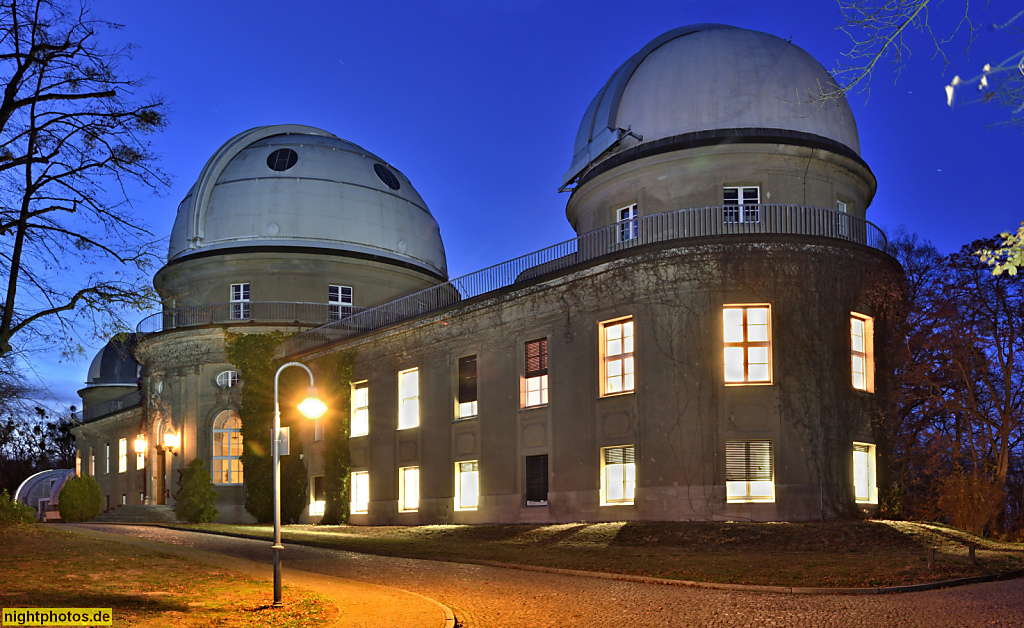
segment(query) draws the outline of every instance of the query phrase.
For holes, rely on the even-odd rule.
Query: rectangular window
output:
[[[617,232],[617,242],[624,242],[638,238],[637,205],[634,204],[629,206],[616,210]]]
[[[528,506],[535,505],[547,505],[548,485],[548,455],[525,456],[526,486],[526,503]]]
[[[319,516],[324,514],[326,499],[325,495],[324,476],[315,476],[311,478],[311,485],[310,490],[311,500],[309,512],[310,516]]]
[[[733,503],[752,502],[774,502],[773,457],[772,442],[768,440],[756,440],[752,441],[726,441],[726,486],[727,502]]]
[[[111,463],[111,448],[109,442],[105,446],[105,450],[106,454],[105,459],[105,473],[110,475]]]
[[[527,342],[525,346],[525,395],[524,406],[529,407],[545,405],[548,403],[548,364],[547,339],[543,338]]]
[[[419,490],[419,471],[418,467],[403,467],[399,469],[399,512],[408,512],[418,510]]]
[[[320,441],[324,440],[324,435],[325,425],[323,417],[318,417],[314,419],[313,429],[314,433],[314,442]]]
[[[745,306],[727,305],[723,309],[724,371],[725,384],[772,383],[771,359],[770,307],[766,305]]]
[[[458,418],[468,418],[477,416],[478,412],[477,389],[477,357],[473,355],[458,359],[458,399],[459,407]]]
[[[143,470],[145,467],[145,453],[136,453],[136,470]]]
[[[837,211],[841,213],[838,217],[838,230],[840,236],[846,236],[848,232],[848,205],[845,201],[837,200]]]
[[[230,319],[246,319],[250,318],[250,283],[238,283],[230,285]]]
[[[81,452],[78,450],[76,450],[75,457],[75,470],[77,478],[82,476]]]
[[[728,186],[723,188],[723,223],[755,223],[760,221],[759,209],[760,199],[758,186]]]
[[[456,462],[455,501],[455,510],[476,510],[478,506],[479,490],[479,474],[478,461]]]
[[[368,512],[369,494],[369,471],[358,471],[351,473],[351,492],[352,498],[350,508],[351,512],[359,514]]]
[[[414,368],[399,373],[399,420],[398,429],[405,429],[417,427],[419,423],[418,376],[418,369]]]
[[[127,471],[127,438],[123,438],[118,440],[118,473],[124,473]]]
[[[94,448],[90,446],[89,451],[89,476],[96,476],[96,457]]]
[[[874,369],[873,358],[873,318],[855,313],[851,313],[851,358],[852,384],[855,389],[874,393],[873,382]]]
[[[351,316],[352,312],[353,298],[353,291],[351,287],[345,286],[329,285],[328,298],[328,320],[337,320]]]
[[[874,444],[854,442],[853,447],[853,464],[855,491],[855,498],[857,503],[878,504],[878,492],[876,480],[876,448]]]
[[[368,382],[363,381],[352,385],[351,402],[351,437],[368,435],[369,422],[368,403]]]
[[[601,344],[602,360],[602,394],[610,395],[634,391],[633,322],[631,318],[601,324],[601,330],[602,340]]]
[[[625,446],[602,448],[601,453],[601,505],[633,504],[634,498],[636,481],[635,474],[635,467],[634,446]]]

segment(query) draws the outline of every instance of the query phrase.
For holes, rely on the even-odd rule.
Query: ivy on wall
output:
[[[255,334],[236,334],[225,332],[226,355],[240,373],[242,381],[240,417],[244,449],[241,457],[246,491],[245,509],[261,523],[270,523],[273,519],[273,478],[271,440],[274,406],[274,376],[279,365],[274,355],[280,345],[289,335],[282,332]],[[307,503],[308,475],[305,463],[300,457],[302,451],[298,415],[290,398],[303,394],[308,384],[307,375],[298,368],[285,370],[280,377],[281,424],[292,428],[290,455],[281,457],[281,507],[282,521],[286,523],[297,521]]]
[[[321,357],[314,364],[319,372],[317,376],[318,388],[327,400],[328,410],[324,417],[325,456],[324,481],[326,502],[322,525],[341,525],[347,523],[350,515],[350,452],[349,448],[351,383],[356,352],[352,350]]]

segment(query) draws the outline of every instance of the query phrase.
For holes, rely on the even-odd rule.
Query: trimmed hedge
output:
[[[205,467],[203,460],[196,458],[186,466],[185,470],[179,470],[179,489],[175,496],[176,503],[175,511],[178,518],[194,523],[203,523],[215,521],[219,513],[215,506],[217,494],[211,478]]]
[[[89,520],[99,515],[102,508],[102,499],[100,487],[95,479],[89,475],[71,478],[63,487],[58,498],[58,507],[62,522],[76,522]]]

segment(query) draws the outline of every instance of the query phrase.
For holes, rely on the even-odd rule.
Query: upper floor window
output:
[[[111,464],[111,448],[109,442],[105,446],[106,455],[105,470],[105,474],[110,474]]]
[[[873,384],[874,367],[873,360],[873,318],[855,313],[851,313],[851,358],[852,384],[855,389],[874,393]]]
[[[246,319],[250,318],[250,283],[237,283],[230,286],[230,319]]]
[[[617,232],[617,242],[623,242],[634,239],[638,237],[637,204],[633,204],[616,210]]]
[[[876,449],[874,444],[854,442],[853,447],[853,469],[856,503],[878,504],[878,494],[876,474]]]
[[[398,429],[405,429],[419,426],[418,369],[414,368],[399,373],[399,416]]]
[[[123,438],[118,440],[118,473],[124,473],[127,471],[128,447],[127,438]]]
[[[213,468],[212,479],[215,484],[242,484],[243,476],[241,459],[242,451],[242,445],[241,424],[239,415],[230,409],[219,413],[213,423]]]
[[[772,440],[752,440],[750,441],[726,441],[726,486],[727,502],[774,502],[773,455]]]
[[[530,407],[548,404],[548,365],[547,338],[525,342],[525,400],[524,407]]]
[[[477,360],[476,355],[463,357],[458,359],[458,418],[468,418],[477,416],[478,412],[477,387]]]
[[[759,207],[760,201],[759,186],[726,186],[723,190],[723,221],[727,223],[743,223],[760,221]]]
[[[350,435],[354,437],[367,435],[369,426],[368,403],[368,383],[364,381],[352,384],[351,403],[351,428]]]
[[[216,377],[216,384],[222,388],[230,388],[235,386],[240,380],[240,376],[238,372],[234,370],[226,370],[219,373]]]
[[[346,286],[330,285],[328,292],[328,320],[337,320],[350,316],[352,313],[353,297],[353,291],[351,287]]]
[[[635,487],[636,481],[634,447],[630,445],[626,446],[602,448],[601,453],[601,505],[624,504],[630,504],[634,502]]]
[[[842,200],[837,200],[836,204],[837,206],[837,211],[841,213],[838,217],[838,225],[839,235],[846,236],[848,232],[848,218],[846,214],[848,213],[848,203]]]
[[[724,380],[726,384],[771,383],[772,378],[771,365],[770,310],[768,305],[727,305],[723,309],[724,371]]]
[[[602,382],[602,394],[608,395],[634,391],[633,322],[631,318],[601,324]]]

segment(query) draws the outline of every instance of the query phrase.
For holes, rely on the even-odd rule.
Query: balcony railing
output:
[[[866,220],[832,209],[787,205],[748,205],[744,206],[718,206],[680,210],[647,216],[602,228],[578,237],[411,294],[293,336],[285,344],[286,354],[293,354],[374,330],[496,290],[581,264],[628,249],[692,238],[765,234],[782,234],[831,238],[882,250],[886,250],[886,237],[880,229]]]
[[[274,302],[247,301],[176,307],[150,316],[142,320],[137,326],[138,333],[152,333],[192,326],[219,324],[232,324],[252,322],[269,323],[300,323],[318,325],[350,316],[365,309],[348,305],[304,302]]]
[[[84,423],[89,422],[114,413],[141,405],[142,401],[142,395],[141,391],[135,391],[119,397],[84,409],[74,417]]]

